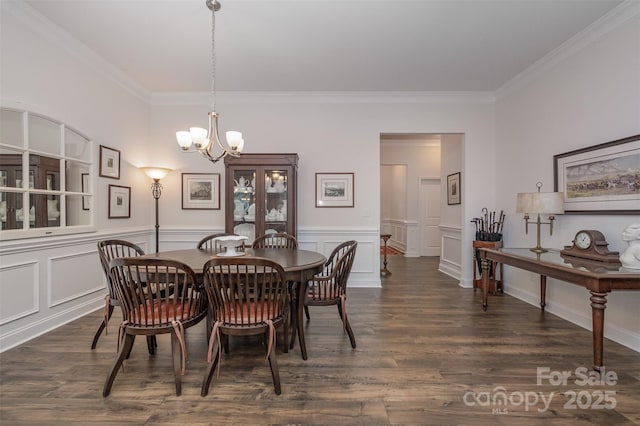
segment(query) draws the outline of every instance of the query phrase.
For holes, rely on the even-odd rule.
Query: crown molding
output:
[[[471,103],[488,104],[496,102],[494,92],[353,92],[349,91],[341,92],[218,92],[216,94],[217,99],[229,103],[244,103],[248,102],[255,103],[387,103],[448,104],[467,104]],[[211,92],[153,92],[150,96],[150,105],[207,105],[211,103]]]
[[[412,141],[408,140],[400,141],[380,140],[380,147],[394,148],[392,149],[399,148],[441,148],[441,142],[432,140],[422,140],[417,138]],[[415,134],[407,134],[410,135],[417,135]]]
[[[104,59],[80,41],[58,26],[27,4],[21,1],[1,1],[2,12],[7,13],[19,20],[24,26],[47,41],[52,43],[71,54],[77,59],[97,73],[120,86],[135,97],[149,104],[149,91],[129,77],[123,72]]]
[[[549,53],[499,88],[494,94],[497,101],[528,84],[542,74],[566,59],[625,23],[631,19],[640,15],[640,0],[625,0],[624,2],[600,18]]]

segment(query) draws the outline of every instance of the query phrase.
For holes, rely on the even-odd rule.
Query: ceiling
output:
[[[216,90],[252,92],[327,91],[494,91],[620,4],[621,0],[410,0],[221,0],[222,8],[216,15]],[[211,90],[211,13],[202,0],[26,0],[28,4],[76,38],[150,92],[205,92]]]

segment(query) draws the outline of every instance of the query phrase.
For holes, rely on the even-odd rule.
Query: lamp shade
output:
[[[157,180],[155,179],[159,180],[165,177],[172,169],[159,167],[140,167],[140,169],[144,171],[146,175],[152,179]]]
[[[234,150],[240,152],[242,151],[244,145],[244,141],[242,137],[242,133],[237,131],[227,131],[226,136],[228,145]]]
[[[187,131],[177,131],[176,134],[177,141],[180,147],[184,150],[188,150],[191,146],[193,142],[193,141],[191,137],[191,133]]]
[[[547,214],[560,214],[564,213],[564,207],[563,192],[535,192],[533,193],[518,193],[517,198],[517,207],[516,211],[519,213]]]

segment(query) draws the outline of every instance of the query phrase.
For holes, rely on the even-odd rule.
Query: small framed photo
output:
[[[354,173],[316,173],[316,207],[354,207]]]
[[[115,179],[120,179],[120,151],[101,145],[100,146],[100,158],[99,175],[103,177]]]
[[[456,172],[447,176],[447,201],[448,205],[454,205],[461,204],[461,193],[460,172]]]
[[[85,193],[89,192],[89,173],[81,173],[81,192]],[[90,210],[90,205],[89,196],[82,196],[82,210]]]
[[[130,198],[131,192],[131,187],[116,185],[109,185],[109,201],[108,206],[109,210],[108,214],[108,218],[112,219],[117,218],[130,218],[131,202]]]
[[[200,173],[182,173],[182,210],[192,209],[197,210],[220,210],[220,174]]]

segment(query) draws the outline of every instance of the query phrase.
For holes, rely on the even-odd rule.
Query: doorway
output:
[[[380,139],[380,201],[380,232],[391,234],[390,245],[403,251],[406,257],[439,256],[441,247],[440,224],[440,200],[442,196],[440,186],[441,164],[441,145],[440,134],[381,134]]]

